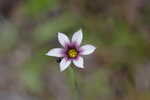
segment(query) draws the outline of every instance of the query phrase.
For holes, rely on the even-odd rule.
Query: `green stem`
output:
[[[74,100],[81,100],[80,95],[80,91],[78,82],[74,68],[70,67],[69,71],[70,79],[73,89],[73,92]]]

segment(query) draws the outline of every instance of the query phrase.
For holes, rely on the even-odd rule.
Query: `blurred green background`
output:
[[[82,28],[84,36],[83,44],[92,44],[97,47],[96,51],[91,55],[85,57],[85,69],[82,70],[75,68],[76,72],[76,76],[79,86],[81,100],[150,100],[150,27],[150,0],[0,0],[0,100],[73,100],[73,87],[71,81],[71,76],[67,73],[68,69],[64,72],[59,72],[59,64],[57,63],[55,58],[46,56],[45,53],[52,48],[59,47],[60,46],[57,40],[57,32],[63,32],[70,36],[76,31]]]

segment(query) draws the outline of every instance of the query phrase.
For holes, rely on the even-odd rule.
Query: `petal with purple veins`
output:
[[[91,45],[87,44],[89,45],[83,45],[80,49],[81,53],[79,54],[84,55],[88,55],[94,52],[96,48],[95,46]]]
[[[79,46],[81,43],[83,38],[83,34],[81,28],[80,30],[74,33],[72,37],[72,43],[77,43],[75,44]]]
[[[64,49],[60,48],[53,48],[55,49],[50,49],[52,50],[48,51],[49,52],[45,54],[48,56],[61,57],[65,56],[64,55],[63,53]]]
[[[63,58],[60,63],[60,70],[61,72],[68,68],[71,63],[71,60],[67,59],[68,58]]]
[[[79,68],[84,68],[84,62],[83,58],[79,56],[78,58],[73,60],[74,65]]]
[[[60,44],[64,47],[66,47],[67,44],[70,44],[70,41],[67,35],[64,34],[59,32],[58,35],[58,40]]]

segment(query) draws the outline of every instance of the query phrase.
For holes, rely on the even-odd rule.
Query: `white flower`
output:
[[[64,34],[62,33],[58,33],[58,39],[59,43],[64,47],[62,48],[56,48],[52,49],[46,53],[46,55],[51,56],[62,58],[61,62],[60,63],[60,70],[63,71],[67,68],[68,68],[72,61],[74,65],[79,68],[84,68],[84,64],[83,57],[80,56],[84,55],[88,55],[94,52],[96,48],[95,46],[87,44],[88,45],[84,45],[80,47],[80,45],[82,41],[83,36],[81,28],[80,30],[74,33],[72,37],[72,38],[71,42],[68,37]]]

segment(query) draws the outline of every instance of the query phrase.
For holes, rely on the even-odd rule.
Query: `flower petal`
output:
[[[49,52],[45,54],[48,56],[52,56],[59,57],[63,57],[64,56],[63,51],[63,49],[61,48],[55,48],[53,49],[49,50],[51,51],[47,51]]]
[[[70,43],[69,37],[68,39],[67,35],[64,34],[59,32],[58,35],[58,40],[60,44],[64,47],[67,46],[65,45]]]
[[[94,52],[96,48],[95,46],[91,45],[85,45],[80,48],[81,52],[81,55],[88,55]]]
[[[80,30],[74,33],[72,37],[72,43],[76,43],[78,46],[81,44],[83,38],[83,34],[81,28]]]
[[[74,65],[75,65],[79,68],[84,68],[84,67],[83,63],[84,65],[83,58],[79,56],[78,58],[73,60]]]
[[[68,58],[63,58],[60,63],[60,70],[61,72],[65,70],[67,68],[68,68],[71,63],[71,60],[66,59]]]

